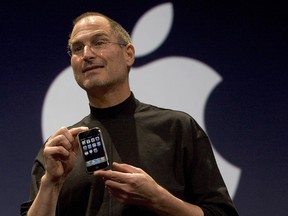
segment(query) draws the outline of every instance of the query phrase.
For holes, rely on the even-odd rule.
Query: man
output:
[[[69,41],[69,48],[71,56],[71,63],[77,83],[86,91],[89,100],[91,113],[81,121],[69,128],[61,128],[47,140],[35,160],[32,172],[32,183],[30,201],[21,205],[21,214],[32,216],[58,216],[126,215],[173,215],[182,216],[220,215],[233,216],[238,215],[229,196],[225,185],[216,164],[209,140],[204,132],[193,119],[185,113],[160,108],[139,102],[130,91],[128,77],[129,71],[134,62],[134,49],[129,35],[118,23],[99,13],[85,13],[76,19]],[[111,166],[106,170],[95,171],[93,176],[86,174],[83,159],[80,155],[76,137],[78,133],[96,126],[100,127],[103,134]]]

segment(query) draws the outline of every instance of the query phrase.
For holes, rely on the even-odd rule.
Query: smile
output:
[[[84,73],[88,71],[94,70],[97,69],[105,67],[101,65],[95,65],[93,66],[85,67],[82,71],[82,73]]]

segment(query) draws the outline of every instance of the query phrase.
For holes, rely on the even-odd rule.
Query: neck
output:
[[[103,89],[95,91],[95,92],[98,92],[94,94],[87,93],[90,105],[97,108],[106,108],[111,107],[117,105],[121,103],[128,98],[131,94],[129,87],[127,89],[123,90],[120,91],[119,89],[116,91],[114,91],[110,89],[107,90]]]

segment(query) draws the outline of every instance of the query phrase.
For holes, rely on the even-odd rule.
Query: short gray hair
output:
[[[128,44],[132,42],[129,34],[119,23],[105,15],[97,12],[86,12],[75,18],[73,22],[73,27],[75,26],[77,22],[86,17],[91,16],[100,16],[106,19],[107,19],[110,24],[112,32],[113,32],[117,39],[119,43],[124,44]],[[68,42],[68,47],[70,43],[71,33],[70,34]]]

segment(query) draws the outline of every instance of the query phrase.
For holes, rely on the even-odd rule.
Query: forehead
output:
[[[104,34],[110,35],[111,29],[109,21],[105,18],[100,16],[89,16],[83,18],[76,23],[72,31],[70,40],[73,41],[89,35],[92,33],[94,33],[93,34],[98,32]]]

